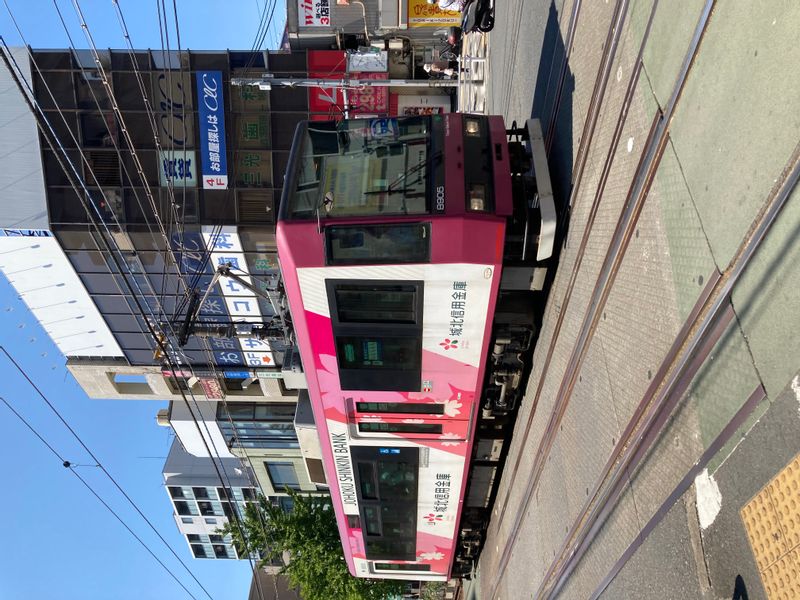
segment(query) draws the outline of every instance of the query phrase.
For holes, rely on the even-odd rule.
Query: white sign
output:
[[[196,187],[197,183],[197,165],[194,151],[169,150],[165,151],[163,150],[159,152],[159,163],[160,183],[161,187],[169,187],[170,183],[174,186],[191,187]]]
[[[371,52],[349,52],[347,55],[347,68],[348,72],[387,72],[388,68],[388,52],[385,51]]]
[[[330,0],[298,0],[298,25],[302,27],[331,26]]]

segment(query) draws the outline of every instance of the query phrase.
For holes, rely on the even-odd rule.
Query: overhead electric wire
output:
[[[26,50],[33,66],[36,70],[58,113],[65,125],[73,141],[77,147],[83,163],[98,187],[101,196],[106,205],[110,205],[109,201],[104,189],[100,184],[98,179],[92,167],[79,144],[75,134],[70,127],[63,112],[58,104],[52,91],[43,76],[31,52],[30,47],[26,45]],[[75,192],[82,204],[86,207],[85,202],[87,198],[95,212],[100,215],[99,209],[97,207],[90,191],[78,174],[77,169],[59,141],[59,146],[71,167],[74,175],[82,182],[82,188],[83,196],[75,187]],[[3,0],[7,10],[24,42],[24,37],[6,0]],[[21,74],[22,71],[17,64],[15,59],[8,49],[4,39],[0,36],[3,46],[8,52],[9,56]],[[56,140],[58,139],[55,133],[41,108],[38,108]],[[31,98],[35,98],[34,92],[31,86],[23,76],[23,80],[27,88]],[[122,227],[117,217],[116,213],[112,211],[112,215],[118,229],[122,232]],[[144,297],[146,297],[139,284],[134,277],[134,284],[139,292]],[[109,236],[113,235],[106,226],[106,232]],[[152,286],[149,280],[146,280],[148,285]],[[157,307],[160,311],[160,305],[157,301]],[[153,295],[155,298],[155,291],[153,288]],[[133,275],[128,267],[128,272]],[[115,279],[116,286],[118,284]],[[56,152],[54,148],[54,155]]]
[[[255,61],[256,52],[260,51],[262,45],[271,25],[278,0],[271,0],[272,5],[269,16],[265,23],[268,7],[270,0],[265,0],[263,11],[250,52],[251,56],[244,68],[242,77],[246,78],[250,69]]]
[[[81,186],[86,196],[82,196],[75,181],[72,178],[74,175],[78,182],[83,182],[76,170],[74,165],[61,144],[58,142],[58,138],[46,118],[43,112],[39,117],[47,123],[54,140],[47,138],[55,154],[56,151],[54,145],[57,141],[60,149],[64,154],[64,157],[70,164],[72,168],[72,177],[63,162],[61,157],[57,155],[57,158],[86,211],[95,228],[99,231],[100,229],[96,220],[86,203],[87,199],[91,197],[84,185]],[[97,63],[108,91],[117,115],[123,125],[123,131],[125,131],[125,125],[113,94],[110,90],[110,86],[106,75],[101,63],[90,32],[84,18],[77,0],[72,0],[81,21],[81,25],[91,45]],[[225,486],[225,482],[214,458],[220,459],[219,453],[212,453],[204,436],[194,413],[183,390],[179,389],[182,397],[188,409],[194,423],[203,440],[204,445],[208,454],[212,459],[212,464],[222,485]],[[147,327],[155,341],[168,363],[176,379],[177,379],[176,368],[171,352],[173,350],[171,342],[168,349],[164,342],[169,340],[160,338],[156,333],[151,323],[146,320]],[[113,238],[98,208],[92,203],[90,203],[96,214],[97,219],[103,224],[105,229],[109,234],[108,238],[101,236],[108,250],[110,256],[115,263],[120,273],[125,272],[120,261],[109,244],[109,240]],[[233,522],[240,535],[242,540],[246,542],[247,537],[243,530],[237,510],[231,513],[234,517]],[[132,296],[141,315],[148,318],[142,306],[133,289],[131,289]],[[29,107],[35,115],[37,114],[33,107],[31,100],[34,96],[30,85],[25,83],[31,94],[31,98],[24,96],[29,103]],[[251,565],[254,575],[258,572],[252,558],[248,554],[248,559]],[[161,232],[165,239],[165,243],[169,246],[169,240],[164,233],[163,226],[159,221]],[[130,282],[127,277],[123,277],[126,286],[130,287]],[[39,118],[37,118],[37,123],[42,130],[45,137],[47,137],[41,125]],[[134,277],[133,278],[136,286],[139,292],[143,294]],[[126,132],[130,146],[133,147],[132,142]],[[56,103],[58,109],[63,119],[63,113]],[[157,216],[157,209],[154,205],[154,212]],[[126,269],[128,273],[133,276],[129,268]],[[228,487],[230,487],[230,481],[228,478]],[[6,5],[10,13],[10,7],[6,4]],[[115,218],[119,227],[119,224],[115,214]],[[193,398],[193,393],[189,390]]]
[[[134,181],[123,159],[122,152],[108,122],[103,120],[123,171],[123,175],[130,182],[136,202],[144,218],[145,224],[156,247],[158,246],[157,238],[143,205]],[[102,106],[93,88],[89,83],[89,79],[86,75],[87,71],[81,61],[77,61],[81,74],[86,82],[90,93],[99,112],[103,112]],[[77,51],[74,42],[62,13],[58,5],[57,0],[53,0],[53,3],[72,50]],[[32,53],[28,49],[28,53],[32,63],[42,79],[45,86],[56,107],[57,103],[47,83],[44,78]],[[143,187],[149,189],[150,185],[143,172],[139,169],[138,174]],[[162,309],[164,300],[163,287],[159,301],[160,305],[158,308],[160,313],[166,315]],[[91,165],[84,158],[84,162],[100,187]],[[83,157],[83,152],[74,135],[71,136]],[[129,151],[134,155],[137,150],[133,147],[129,147]],[[180,274],[179,266],[176,264],[177,273]],[[165,256],[164,262],[166,271],[167,260]],[[145,333],[140,327],[141,332]]]
[[[108,227],[96,206],[91,205],[96,215],[91,211],[87,203],[88,193],[85,197],[79,192],[79,187],[86,189],[72,162],[40,107],[34,106],[35,100],[30,84],[26,81],[26,86],[30,93],[30,97],[24,91],[19,77],[13,71],[5,52],[3,52],[3,58],[29,108],[36,118],[37,125],[54,153],[69,182],[84,207],[93,226],[99,231],[98,219],[108,232]],[[207,453],[216,472],[220,483],[225,487],[225,483],[214,458],[220,460],[219,456],[212,453],[204,436],[184,391],[179,387],[179,391],[197,430],[200,434]],[[151,323],[146,319],[147,327],[176,378],[177,368],[173,360],[171,344],[169,350],[165,344],[166,340],[157,335]],[[120,273],[126,272],[120,260],[111,248],[109,240],[113,240],[109,231],[109,236],[100,236]],[[242,539],[246,541],[247,537],[244,533],[237,511],[232,511],[233,521]],[[132,297],[140,314],[147,317],[139,299],[131,288]],[[254,574],[256,574],[256,568],[251,557],[247,556]],[[122,277],[125,283],[130,289],[130,283],[127,277]],[[67,168],[64,162],[65,158],[71,166],[71,170]],[[56,154],[56,143],[63,155]],[[6,49],[5,42],[0,35],[0,41]],[[46,123],[49,132],[45,129],[42,122]],[[16,66],[16,60],[11,55],[11,59]],[[19,74],[25,79],[18,65]],[[133,275],[128,268],[128,274]]]
[[[161,566],[186,592],[193,600],[198,600],[191,592],[178,578],[175,574],[132,529],[125,521],[73,467],[31,424],[1,395],[0,399],[5,405],[40,441],[61,463],[66,468],[70,471],[125,528],[148,552]]]
[[[2,345],[0,349],[23,376],[26,380],[86,452],[105,475],[165,545],[208,597],[212,598],[210,594],[172,547],[129,495],[77,433],[60,412]]]
[[[169,126],[170,150],[172,160],[175,160],[176,147],[175,140],[175,126],[173,93],[175,89],[172,78],[173,65],[169,39],[166,10],[163,0],[156,0],[159,23],[159,30],[161,43],[162,67],[162,75],[166,78],[169,91],[167,101]],[[173,222],[178,222],[178,217],[175,203],[171,201],[167,216],[167,232],[171,243],[172,229]],[[185,111],[186,102],[184,85],[183,70],[179,51],[177,56],[180,82],[179,88],[184,96],[181,100],[182,111]],[[186,160],[186,140],[187,130],[185,122],[185,112],[182,112],[182,119],[184,143],[180,160]],[[175,199],[175,186],[174,177],[170,175],[167,179],[168,194]],[[166,270],[162,273],[161,282],[161,292],[163,297],[165,293],[166,281]],[[183,197],[182,205],[185,211],[186,193],[186,183],[182,180]],[[168,246],[164,248],[164,263],[168,252]],[[163,28],[162,25],[162,7],[163,9]]]

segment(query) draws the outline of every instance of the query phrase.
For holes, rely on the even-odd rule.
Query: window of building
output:
[[[55,71],[53,72],[43,71],[40,76],[37,72],[34,75],[34,86],[37,100],[44,109],[52,109],[58,107],[65,109],[75,108],[75,101],[71,73]],[[47,90],[48,86],[55,99],[55,104]]]
[[[175,509],[179,515],[184,516],[196,515],[197,513],[196,509],[186,501],[174,501]]]
[[[213,544],[213,548],[216,558],[230,558],[227,548],[224,544]]]
[[[245,501],[256,501],[256,491],[252,488],[242,488],[243,497]]]
[[[216,525],[217,523],[217,519],[213,518],[205,518],[204,520],[206,524],[212,525]]]
[[[83,145],[87,147],[114,147],[114,142],[118,142],[117,129],[116,120],[113,113],[109,112],[107,113],[84,113],[80,115],[81,136],[83,141]]]
[[[204,546],[200,544],[191,544],[192,551],[195,558],[208,558]]]
[[[185,524],[193,524],[193,518],[189,517],[181,517],[181,522]]]
[[[287,496],[280,496],[271,499],[273,504],[280,507],[284,512],[290,512],[293,508],[293,501],[291,497]]]
[[[203,487],[192,487],[193,493],[196,499],[209,499],[209,493],[207,488]]]
[[[212,503],[207,501],[198,501],[198,506],[201,515],[206,516],[210,516],[216,514]]]
[[[266,468],[273,487],[276,491],[286,488],[293,489],[300,489],[300,485],[297,473],[292,462],[266,462],[265,460],[264,464]]]
[[[223,536],[215,534],[209,534],[209,539],[211,543],[217,543],[219,544],[224,543]]]
[[[89,109],[108,109],[112,108],[109,96],[105,89],[100,71],[92,68],[85,68],[85,71],[75,73],[75,82],[77,97],[78,108]]]
[[[198,534],[187,534],[187,538],[189,542],[196,542],[198,543],[202,541],[200,535]]]
[[[217,410],[217,422],[229,446],[241,448],[298,448],[299,444],[293,422],[296,405],[292,403],[278,403],[228,402],[219,404]]]

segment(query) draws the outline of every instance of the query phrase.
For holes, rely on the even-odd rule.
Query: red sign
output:
[[[207,399],[212,400],[220,400],[225,397],[219,382],[216,378],[209,378],[203,377],[199,379],[203,392]]]
[[[388,79],[388,73],[345,73],[346,63],[345,53],[341,51],[308,51],[309,78],[341,80],[346,76],[352,79],[381,80]],[[384,86],[379,87],[366,86],[347,90],[348,102],[352,115],[371,115],[384,116],[388,114],[389,106],[389,97],[388,88]],[[345,106],[343,88],[336,86],[309,87],[309,110],[312,114],[311,119],[316,120],[335,118],[341,118]]]

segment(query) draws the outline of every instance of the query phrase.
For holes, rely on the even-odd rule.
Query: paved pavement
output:
[[[675,109],[670,138],[628,249],[581,368],[534,497],[524,514],[519,538],[494,598],[531,598],[601,472],[617,440],[710,277],[725,270],[800,141],[800,47],[794,41],[800,21],[800,5],[786,0],[769,3],[720,3],[712,10],[700,49]],[[800,384],[795,376],[800,364],[800,243],[800,192],[794,195],[732,296],[733,322],[691,384],[661,440],[628,483],[627,491],[564,587],[560,598],[587,598],[598,592],[605,598],[730,598],[745,588],[748,598],[767,597],[740,510],[800,451]],[[576,170],[592,96],[615,9],[614,1],[582,2],[574,28],[570,24],[576,0],[536,1],[511,0],[498,4],[494,32],[470,41],[468,53],[488,57],[486,64],[472,70],[458,92],[462,110],[504,114],[508,122],[538,115],[553,138],[549,163],[562,206],[571,206],[569,232],[545,315],[526,401],[522,407],[508,465],[519,461],[518,477],[512,483],[507,466],[498,499],[510,498],[506,514],[493,520],[480,564],[476,597],[488,598],[541,441],[606,254],[654,119],[665,110],[704,6],[702,0],[673,3],[633,0],[629,3],[594,134],[583,150],[587,161],[579,183]],[[607,588],[600,584],[659,511],[659,507],[699,460],[708,470],[663,516]],[[710,455],[718,435],[760,385],[767,395],[722,449]],[[651,15],[653,21],[642,54],[643,71],[628,101],[625,96]],[[543,372],[544,354],[554,336],[554,323],[563,310],[564,320],[547,373]],[[588,231],[585,256],[576,252],[597,200],[598,211]],[[615,143],[615,129],[623,105],[630,109],[619,139]],[[575,286],[567,303],[565,293],[574,270]],[[540,383],[543,388],[534,412],[532,399]],[[522,430],[530,417],[532,426],[524,444]]]

